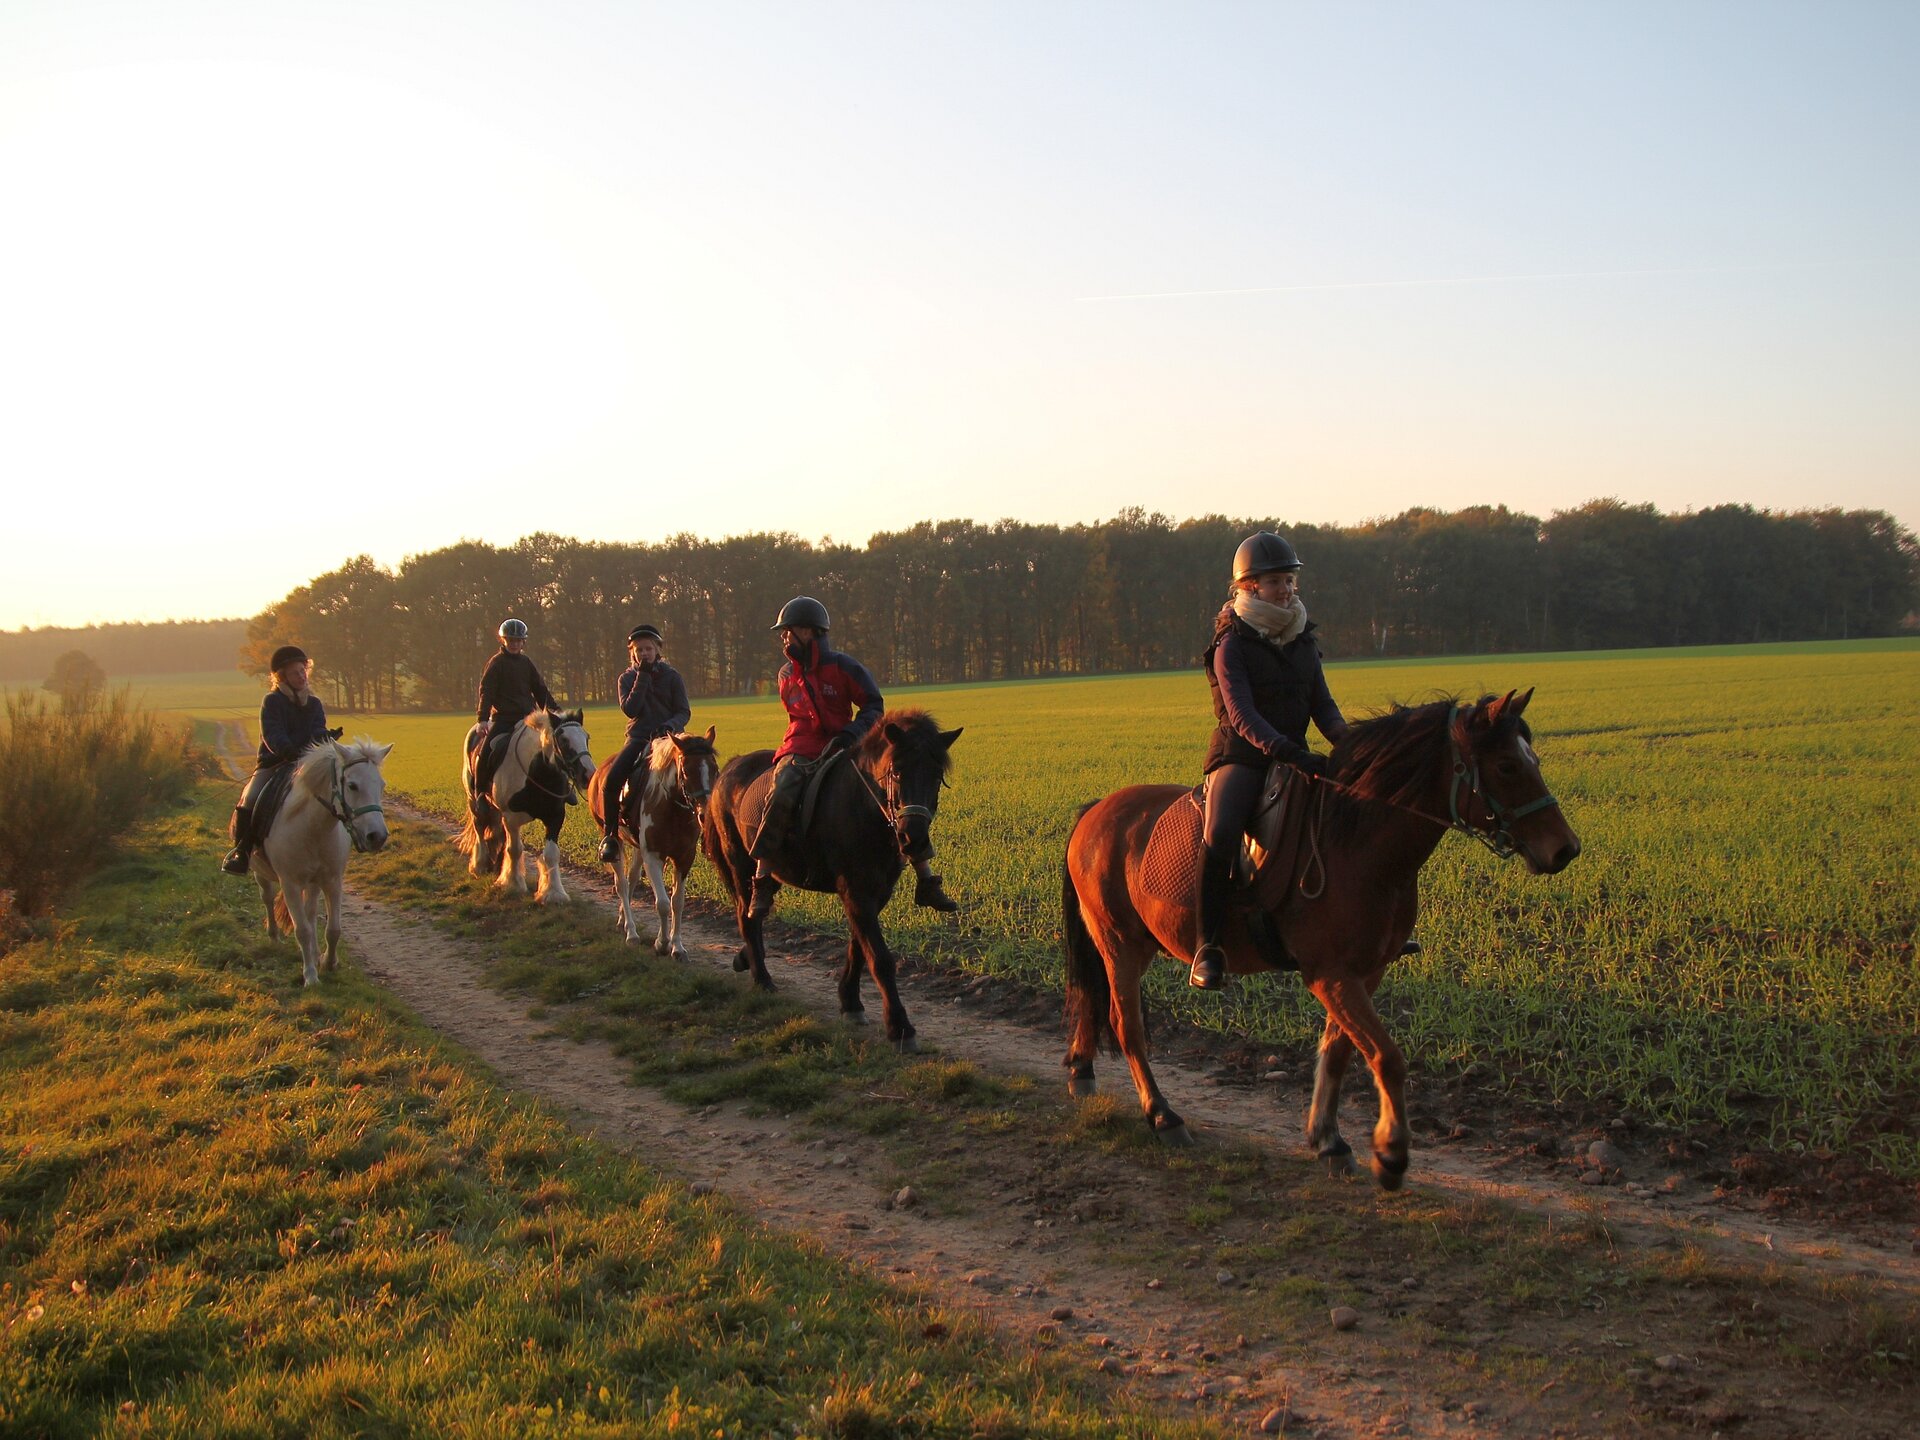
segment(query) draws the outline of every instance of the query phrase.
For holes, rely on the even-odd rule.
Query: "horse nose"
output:
[[[389,838],[388,831],[384,827],[375,830],[368,835],[365,842],[369,851],[376,854],[383,849]]]
[[[1545,873],[1556,874],[1564,870],[1580,854],[1581,848],[1578,838],[1572,838],[1552,856],[1545,869]]]

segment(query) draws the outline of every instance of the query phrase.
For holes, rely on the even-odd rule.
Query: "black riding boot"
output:
[[[1225,989],[1227,958],[1218,940],[1225,922],[1230,897],[1232,859],[1230,854],[1223,863],[1213,861],[1203,854],[1201,861],[1196,922],[1199,939],[1188,982],[1194,987],[1205,990]]]
[[[945,913],[956,913],[960,906],[944,892],[941,876],[930,871],[930,859],[923,858],[912,862],[917,875],[915,894],[916,905]]]
[[[599,859],[602,863],[613,864],[619,860],[620,854],[620,846],[617,830],[608,830],[605,834],[599,854]]]
[[[225,873],[238,876],[246,876],[250,870],[250,854],[252,846],[252,812],[250,807],[236,806],[234,810],[231,825],[234,847],[223,860],[220,868]]]

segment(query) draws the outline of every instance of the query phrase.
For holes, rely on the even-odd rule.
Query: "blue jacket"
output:
[[[262,739],[257,758],[257,766],[274,765],[296,760],[313,744],[327,737],[327,718],[323,704],[317,695],[311,695],[305,705],[299,705],[277,686],[264,697],[260,719]]]
[[[619,708],[629,721],[627,732],[628,738],[650,740],[662,734],[684,731],[690,719],[690,706],[684,682],[678,671],[663,661],[655,661],[650,666],[626,668],[618,679]]]

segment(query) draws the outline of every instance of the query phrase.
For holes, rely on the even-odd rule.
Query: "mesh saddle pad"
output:
[[[1323,788],[1310,786],[1291,765],[1277,764],[1270,771],[1235,862],[1233,901],[1235,908],[1256,909],[1277,918],[1295,894],[1311,863]],[[1165,904],[1195,905],[1202,854],[1203,788],[1198,786],[1172,803],[1154,824],[1140,868],[1139,880],[1142,891]]]
[[[277,815],[290,791],[297,763],[289,762],[272,767],[254,803],[252,815],[252,840],[256,846],[265,840]]]

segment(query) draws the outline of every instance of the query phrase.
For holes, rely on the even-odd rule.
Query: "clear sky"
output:
[[[1887,3],[1175,3],[425,0],[4,0],[0,42],[0,626],[249,613],[360,551],[390,564],[465,536],[507,542],[537,529],[615,541],[772,528],[851,541],[927,518],[1097,520],[1133,504],[1179,517],[1221,510],[1345,524],[1411,507],[1501,503],[1543,514],[1605,494],[1675,510],[1721,503],[1878,508],[1920,522],[1920,4]]]

